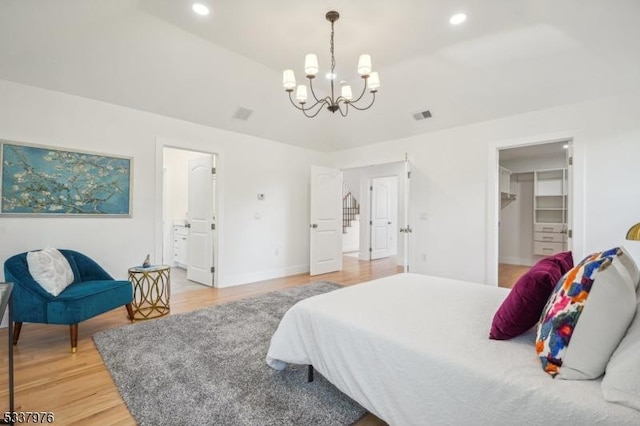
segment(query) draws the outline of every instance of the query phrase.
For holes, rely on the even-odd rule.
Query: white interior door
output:
[[[371,237],[371,260],[388,257],[395,254],[394,246],[395,224],[393,211],[397,211],[397,177],[393,177],[373,178],[371,182],[371,205],[370,212],[371,216],[370,223],[371,229],[370,233]],[[396,201],[394,204],[394,197]]]
[[[187,279],[209,286],[213,286],[213,219],[214,215],[213,194],[213,182],[212,155],[189,160],[188,183],[188,221],[189,225],[188,248]]]
[[[316,166],[311,166],[310,242],[310,275],[315,275],[342,270],[342,172],[338,170]]]

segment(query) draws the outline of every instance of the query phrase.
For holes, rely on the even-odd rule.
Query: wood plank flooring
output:
[[[15,371],[15,411],[52,411],[55,416],[55,423],[67,425],[136,425],[122,399],[92,340],[92,335],[98,331],[130,324],[123,307],[84,322],[79,325],[77,354],[70,354],[69,327],[24,323],[19,343],[14,349]],[[312,277],[304,274],[223,289],[204,288],[176,294],[171,297],[171,314],[190,311],[267,292],[322,280],[351,285],[401,272],[394,258],[382,259],[371,262],[362,262],[355,258],[345,257],[343,271]],[[6,344],[7,328],[0,330],[0,369],[0,407],[1,413],[8,409],[7,378],[6,372],[7,360]],[[358,422],[359,426],[385,424],[374,416],[368,415]]]
[[[499,287],[512,288],[520,277],[526,273],[531,267],[523,265],[499,264],[498,273],[498,283]]]

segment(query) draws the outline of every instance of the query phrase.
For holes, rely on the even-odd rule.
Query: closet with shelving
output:
[[[567,189],[567,168],[540,170],[534,171],[534,240],[533,251],[535,255],[551,255],[566,250],[567,217],[568,210]]]
[[[554,143],[501,150],[499,160],[499,201],[500,205],[499,218],[499,260],[500,264],[523,265],[532,265],[543,257],[567,250],[567,237],[569,210],[567,155],[564,146],[566,142]]]

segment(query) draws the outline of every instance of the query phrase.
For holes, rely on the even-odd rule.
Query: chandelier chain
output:
[[[331,72],[333,75],[335,67],[334,44],[334,23],[332,20],[331,25],[331,32],[330,43],[331,63]]]

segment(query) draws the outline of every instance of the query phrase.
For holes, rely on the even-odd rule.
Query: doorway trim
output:
[[[215,289],[224,285],[223,280],[224,265],[222,263],[223,256],[220,255],[220,247],[223,247],[224,238],[224,153],[220,146],[209,142],[187,141],[160,137],[156,137],[155,147],[155,204],[154,227],[154,259],[162,259],[163,253],[163,199],[164,195],[163,172],[164,148],[172,148],[205,153],[215,156],[216,164],[216,192],[214,209],[216,216],[216,231],[213,238],[214,256],[213,263],[215,267],[213,279]]]
[[[573,178],[571,191],[573,196],[573,205],[570,212],[573,234],[572,252],[575,258],[580,258],[584,256],[584,171],[584,149],[583,140],[579,131],[566,131],[555,133],[499,141],[489,144],[488,154],[487,181],[487,242],[485,283],[489,285],[498,286],[499,234],[499,204],[500,200],[499,183],[499,151],[503,149],[565,141],[571,141],[573,148]]]

